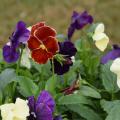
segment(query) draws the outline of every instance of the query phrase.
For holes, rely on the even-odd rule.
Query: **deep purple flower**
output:
[[[34,96],[29,97],[28,102],[28,103],[30,110],[30,117],[29,115],[28,120],[53,120],[53,118],[52,114],[54,110],[55,104],[55,103],[51,95],[46,91],[42,91],[38,97],[38,98],[39,99],[35,100]]]
[[[64,60],[63,60],[61,65],[60,61],[59,63],[57,59],[54,59],[54,69],[55,73],[58,73],[56,74],[61,75],[69,71],[70,66],[74,65],[73,64],[72,58],[71,57],[75,56],[75,55],[77,51],[73,43],[69,41],[64,41],[66,42],[60,42],[59,45],[59,54],[63,55]]]
[[[86,12],[88,11],[81,12],[83,13],[79,13],[75,11],[74,11],[71,20],[72,18],[70,26],[68,29],[68,39],[70,40],[73,35],[75,31],[76,30],[80,30],[81,29],[88,24],[92,24],[93,20],[93,17]]]
[[[3,48],[3,56],[5,61],[9,63],[16,62],[19,58],[20,54],[19,50],[19,46],[21,43],[24,44],[26,43],[29,37],[30,31],[26,28],[26,24],[24,23],[25,22],[19,21],[16,26],[15,30],[12,34],[10,38],[9,37],[10,41],[8,45],[8,42]]]
[[[120,57],[120,47],[116,45],[113,45],[113,50],[112,50],[105,55],[101,58],[101,62],[102,64],[106,64],[108,61],[113,60],[119,57]]]
[[[62,120],[62,117],[61,116],[58,116],[54,117],[54,120]]]

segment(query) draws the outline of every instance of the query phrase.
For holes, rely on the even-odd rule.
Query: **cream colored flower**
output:
[[[117,75],[117,84],[120,89],[120,58],[118,58],[114,60],[110,68],[111,71]]]
[[[92,37],[95,42],[96,47],[100,50],[103,51],[105,50],[109,42],[109,38],[108,37],[104,32],[104,25],[105,24],[102,23],[98,24],[93,35],[93,37]]]
[[[1,105],[0,108],[1,112],[2,120],[26,120],[26,117],[29,116],[29,108],[27,104],[28,102],[19,98],[17,98],[15,104],[13,103]]]
[[[29,70],[31,68],[30,57],[30,53],[29,49],[26,48],[23,52],[21,61],[21,65],[27,67]]]

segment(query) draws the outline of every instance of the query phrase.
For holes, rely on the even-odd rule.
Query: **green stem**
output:
[[[21,49],[20,57],[18,61],[16,71],[17,75],[18,75],[21,62],[23,51],[23,49]]]
[[[21,62],[21,60],[23,52],[23,48],[21,48],[20,57],[17,64],[16,71],[17,76],[18,75]],[[15,96],[15,92],[17,84],[17,82],[14,82],[13,87],[14,94],[13,97]]]
[[[115,98],[113,91],[111,94],[111,100],[114,100]]]

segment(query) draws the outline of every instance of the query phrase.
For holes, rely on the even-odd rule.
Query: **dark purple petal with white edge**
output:
[[[51,109],[45,104],[43,103],[39,103],[38,105],[37,103],[36,110],[36,115],[37,119],[35,120],[53,120],[52,113]]]
[[[35,101],[36,103],[34,96],[30,96],[28,99],[28,104],[30,111],[31,112],[35,112]]]
[[[62,120],[62,117],[61,116],[58,116],[54,117],[54,120]]]
[[[72,67],[73,63],[71,60],[72,59],[67,58],[65,63],[64,61],[61,65],[55,58],[54,61],[54,69],[55,73],[59,75],[63,75],[65,73],[69,71],[71,65]]]
[[[101,58],[101,62],[102,64],[106,64],[108,61],[113,60],[119,57],[120,57],[120,47],[116,46],[112,46],[114,47],[113,50],[112,50],[105,55]]]
[[[5,45],[3,48],[3,57],[6,62],[10,63],[15,62],[19,59],[20,53],[19,51],[15,51],[17,50],[8,45]]]
[[[63,55],[67,55],[65,56],[70,57],[75,56],[75,55],[77,51],[77,50],[72,42],[68,41],[64,41],[66,42],[59,42],[59,53]]]
[[[61,61],[61,63],[56,60],[58,59],[54,59],[54,69],[55,73],[59,75],[63,75],[65,73],[69,71],[71,65],[72,67],[73,63],[71,59],[72,56],[76,56],[75,55],[77,51],[77,50],[72,42],[67,40],[68,41],[60,42],[59,43],[59,54],[62,54],[64,59],[64,61]]]
[[[55,101],[54,100],[48,91],[42,91],[38,97],[36,104],[36,105],[40,105],[38,104],[43,103],[48,106],[51,110],[53,113],[55,106]]]

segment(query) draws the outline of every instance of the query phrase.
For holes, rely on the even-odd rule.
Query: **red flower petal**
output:
[[[44,42],[43,40],[43,44],[44,44],[48,51],[49,52],[50,52],[54,55],[58,50],[59,48],[58,43],[56,38],[49,36],[51,37],[48,37]]]
[[[45,25],[45,22],[40,22],[32,26],[31,33],[32,36],[34,32],[34,31],[40,27],[41,27]]]
[[[44,26],[42,27],[41,27],[36,30],[35,29],[34,36],[36,36],[39,40],[44,41],[47,37],[51,36],[55,37],[56,33],[56,31],[52,28],[48,26]]]
[[[48,60],[49,56],[49,52],[48,54],[47,51],[43,49],[40,48],[40,49],[33,50],[31,55],[34,60],[35,61],[40,64],[45,64]]]
[[[28,47],[31,51],[32,50],[39,48],[40,44],[41,44],[39,40],[33,36],[30,36],[29,40],[28,41]]]

